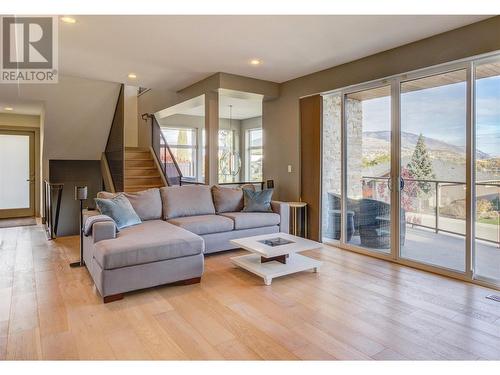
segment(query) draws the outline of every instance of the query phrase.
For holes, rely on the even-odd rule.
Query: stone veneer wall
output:
[[[328,220],[328,192],[340,194],[341,190],[341,95],[337,94],[323,96],[323,122],[322,167],[322,219],[323,233],[327,232]],[[347,193],[349,197],[357,198],[362,196],[362,187],[361,183],[362,171],[362,106],[360,101],[350,99],[346,100],[348,155],[347,161],[348,179]]]

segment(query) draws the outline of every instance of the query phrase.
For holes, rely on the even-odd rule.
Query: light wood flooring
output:
[[[86,269],[70,269],[68,264],[78,257],[78,240],[75,236],[48,242],[40,226],[0,229],[0,359],[323,359],[327,360],[480,359],[500,359],[500,303],[484,299],[492,290],[330,247],[307,254],[325,262],[319,274],[308,272],[276,279],[271,286],[265,287],[260,279],[231,265],[229,258],[244,251],[222,253],[206,257],[206,269],[201,284],[188,286],[160,287],[127,295],[123,300],[103,305]]]

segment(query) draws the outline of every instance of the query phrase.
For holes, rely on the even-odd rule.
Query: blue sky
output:
[[[401,121],[402,131],[417,134],[421,133],[425,136],[433,138],[459,146],[465,146],[466,91],[466,86],[465,82],[405,93],[401,96]],[[478,80],[476,86],[476,119],[477,148],[493,156],[500,156],[500,77],[497,76]],[[363,101],[363,115],[364,131],[373,131],[390,130],[390,97],[386,97]]]

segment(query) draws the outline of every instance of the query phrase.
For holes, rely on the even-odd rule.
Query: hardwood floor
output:
[[[242,270],[231,267],[229,258],[244,251],[228,252],[206,257],[205,273],[200,284],[162,287],[129,294],[122,300],[103,305],[85,268],[72,269],[67,265],[78,257],[78,239],[73,237],[47,242],[40,226],[0,229],[0,359],[321,359],[382,360],[425,359],[500,359],[500,304],[483,298],[492,290],[330,247],[307,254],[325,262],[319,274],[303,273],[276,279],[271,286],[264,286],[262,280]]]

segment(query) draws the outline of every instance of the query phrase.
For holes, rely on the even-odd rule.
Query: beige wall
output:
[[[380,53],[355,61],[286,82],[280,85],[280,97],[272,101],[264,101],[263,106],[264,152],[264,179],[275,179],[276,197],[283,200],[297,200],[300,196],[300,165],[299,98],[305,96],[414,70],[493,51],[500,50],[500,17],[494,17],[487,20]],[[287,165],[292,165],[292,172],[288,174]]]
[[[138,147],[149,148],[151,145],[151,119],[146,121],[142,119],[142,115],[147,113],[152,114],[178,103],[178,96],[176,92],[164,90],[152,89],[138,96],[137,100],[138,132]]]
[[[58,84],[42,84],[2,85],[0,92],[0,98],[6,101],[14,99],[21,101],[43,103],[43,112],[36,127],[39,128],[39,163],[40,167],[36,169],[40,174],[40,185],[44,178],[49,178],[49,160],[54,159],[87,160],[99,160],[106,144],[120,86],[118,83],[93,80],[68,76],[60,76]],[[39,192],[43,191],[39,186]]]
[[[125,85],[124,88],[124,139],[126,147],[138,147],[138,118],[137,114],[138,110],[138,105],[137,96],[138,88],[134,86]]]

